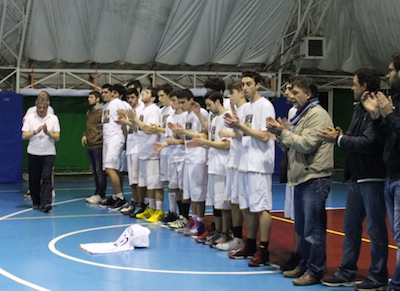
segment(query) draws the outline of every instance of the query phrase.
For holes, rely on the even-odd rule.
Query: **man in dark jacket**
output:
[[[385,185],[385,199],[389,220],[397,247],[397,259],[395,271],[390,281],[390,286],[388,290],[400,290],[400,53],[396,53],[392,55],[388,73],[391,92],[391,96],[387,98],[382,92],[372,93],[367,93],[363,94],[362,99],[364,106],[370,113],[373,120],[374,130],[384,142],[384,148],[383,157],[387,173]]]
[[[345,179],[349,181],[348,192],[344,222],[345,237],[342,252],[342,261],[332,278],[323,279],[321,284],[334,287],[343,286],[352,286],[356,285],[356,289],[374,289],[383,288],[387,285],[388,273],[387,267],[388,247],[388,238],[385,220],[386,214],[384,191],[385,169],[382,156],[383,152],[383,144],[378,139],[373,130],[373,121],[370,115],[360,102],[362,95],[365,91],[372,92],[378,90],[380,85],[380,76],[378,71],[372,68],[362,68],[357,70],[353,79],[352,89],[354,94],[354,109],[350,125],[345,135],[339,130],[330,127],[320,132],[320,136],[329,142],[336,142],[339,147],[348,153],[345,171]],[[368,278],[359,284],[355,284],[357,265],[361,245],[363,221],[366,216],[367,232],[371,241],[370,249],[371,261]]]

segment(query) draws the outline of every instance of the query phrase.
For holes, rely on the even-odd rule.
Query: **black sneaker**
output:
[[[125,198],[123,199],[118,198],[116,199],[114,204],[109,206],[109,210],[112,211],[117,211],[121,209],[121,208],[127,204]]]
[[[173,212],[169,211],[167,215],[160,221],[160,223],[166,225],[167,223],[175,221],[177,219],[177,215]]]
[[[120,212],[124,215],[128,215],[133,212],[135,208],[135,205],[136,203],[132,201],[130,203],[120,210]]]
[[[387,285],[386,281],[385,283],[374,281],[368,278],[367,278],[360,283],[356,284],[355,285],[355,289],[358,290],[386,290]]]
[[[102,201],[99,205],[100,207],[105,208],[115,204],[116,200],[113,199],[113,197],[109,197],[108,199]]]
[[[136,203],[134,211],[129,214],[130,217],[132,218],[136,218],[136,215],[140,213],[144,212],[147,207],[147,204],[143,203]]]
[[[349,281],[345,279],[340,278],[334,275],[333,277],[321,280],[322,285],[333,287],[337,287],[342,286],[347,287],[351,287],[355,286],[355,282],[353,281]]]
[[[293,270],[294,269],[299,265],[300,261],[300,257],[298,253],[294,252],[291,255],[290,259],[287,261],[280,267],[281,271]]]
[[[52,205],[50,204],[46,204],[45,206],[41,208],[41,211],[45,213],[47,213],[52,209]]]

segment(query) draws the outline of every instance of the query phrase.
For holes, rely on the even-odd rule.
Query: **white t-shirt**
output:
[[[195,147],[193,148],[186,146],[187,141],[191,141],[191,137],[185,135],[185,148],[186,152],[185,161],[194,164],[203,163],[207,163],[207,149],[202,147]],[[204,130],[202,125],[200,121],[194,112],[187,113],[185,124],[185,129],[194,132],[199,133]],[[201,113],[208,121],[208,113],[205,109],[201,108]]]
[[[239,167],[239,171],[246,172],[254,172],[259,173],[272,174],[274,171],[275,145],[273,140],[269,138],[268,142],[264,142],[250,136],[244,134],[242,138],[242,149]],[[253,103],[250,103],[247,112],[245,112],[245,124],[258,131],[267,131],[266,126],[266,118],[271,117],[275,119],[275,111],[271,102],[262,96],[261,98]]]
[[[231,111],[230,100],[230,98],[225,98],[224,96],[223,101],[223,105],[226,110]]]
[[[103,106],[102,120],[103,126],[103,139],[104,143],[108,143],[112,140],[114,141],[116,140],[125,141],[125,139],[121,125],[116,122],[118,119],[118,115],[117,111],[120,109],[126,110],[126,107],[122,100],[116,98],[106,104],[106,106]]]
[[[211,174],[226,176],[227,163],[228,163],[229,150],[221,149],[210,147],[208,151],[208,173]],[[210,129],[208,133],[208,139],[211,141],[220,142],[224,140],[231,140],[231,138],[221,138],[218,134],[220,130],[232,130],[224,125],[224,117],[225,113],[214,117],[211,123]]]
[[[139,129],[138,135],[139,137],[139,159],[145,160],[148,159],[159,159],[159,154],[152,154],[151,152],[154,146],[154,143],[160,141],[160,138],[158,134],[148,134],[143,131]],[[144,108],[138,118],[147,125],[153,124],[159,126],[161,121],[160,108],[154,103]]]
[[[40,156],[51,155],[56,155],[55,140],[51,138],[46,134],[42,130],[38,133],[29,139],[29,143],[27,149],[28,154],[36,155]],[[43,119],[36,113],[27,115],[22,127],[22,131],[31,132],[35,130],[40,126],[46,123],[48,132],[60,132],[60,126],[58,118],[56,115],[48,113]]]
[[[138,130],[138,126],[133,122],[132,126],[127,127],[128,131],[127,140],[126,151],[126,155],[137,154],[139,153],[139,143]],[[141,116],[144,106],[143,102],[141,106],[140,104],[136,109],[130,109],[135,111],[137,116]]]
[[[27,117],[28,116],[37,112],[37,107],[35,106],[31,106],[33,107],[28,108],[23,118],[24,121]],[[55,112],[54,114],[54,109],[49,105],[47,110],[47,114],[53,114],[54,116]]]
[[[165,106],[160,109],[161,118],[161,122],[160,127],[165,128],[167,127],[167,118],[172,115],[174,114],[175,110],[173,110],[171,106]],[[161,150],[160,155],[166,156],[170,154],[170,148],[168,147],[166,147]],[[160,142],[162,142],[165,140],[166,136],[165,134],[161,134],[160,138]]]
[[[183,162],[185,158],[185,148],[184,144],[179,144],[181,145],[171,145],[169,146],[170,154],[170,162],[172,163]],[[187,114],[187,112],[183,112],[179,114],[175,112],[167,118],[166,123],[170,123],[184,127],[185,125],[186,118]],[[165,134],[165,138],[170,137],[175,137],[171,129],[170,130],[168,126],[167,125]]]
[[[235,138],[232,138],[230,145],[229,155],[228,162],[228,167],[231,168],[238,169],[239,165],[242,147],[242,141]],[[245,103],[238,107],[236,112],[240,123],[244,123],[245,121],[245,113],[247,112],[249,105],[250,107],[249,103]]]

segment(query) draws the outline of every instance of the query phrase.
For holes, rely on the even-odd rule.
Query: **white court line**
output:
[[[35,290],[42,291],[50,291],[50,290],[39,286],[24,280],[18,277],[17,277],[1,268],[0,269],[0,274],[13,280],[16,281],[16,282],[31,288]]]
[[[16,282],[21,284],[32,288],[36,290],[45,291],[49,291],[51,290],[36,285],[20,278],[15,276],[1,268],[0,269],[0,274]],[[33,211],[32,208],[28,208],[30,209],[27,209],[12,213],[8,215],[0,217],[0,221],[29,211]],[[81,200],[84,198],[80,198],[78,199],[72,199],[52,204],[54,205],[58,205],[76,201]]]
[[[203,275],[252,275],[269,274],[280,273],[280,270],[259,271],[241,272],[231,272],[191,271],[169,270],[148,269],[127,267],[106,264],[98,263],[73,257],[65,254],[56,249],[55,244],[59,241],[69,236],[75,235],[80,233],[94,231],[94,230],[114,228],[122,227],[132,225],[130,224],[123,224],[119,225],[115,225],[99,227],[80,230],[68,233],[57,237],[50,241],[48,245],[49,250],[57,255],[66,259],[81,263],[95,266],[100,267],[112,269],[116,269],[130,271],[136,271],[152,273],[180,274]]]
[[[32,208],[28,208],[17,212],[11,213],[11,214],[0,217],[0,221],[3,220],[5,220],[9,218],[26,212],[33,211]],[[54,205],[59,205],[63,204],[77,201],[82,200],[85,198],[76,198],[78,199],[73,199],[59,202],[51,204]]]

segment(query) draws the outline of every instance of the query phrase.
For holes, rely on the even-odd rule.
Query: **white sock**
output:
[[[149,207],[149,208],[156,209],[156,205],[155,200],[154,198],[146,198],[148,199]]]
[[[121,192],[116,194],[115,193],[116,198],[118,198],[122,200],[124,200],[125,199],[123,193]]]
[[[156,204],[156,210],[163,210],[163,201],[157,201],[155,202]]]
[[[170,192],[168,193],[169,203],[169,208],[170,212],[176,213],[177,212],[176,199],[176,193],[174,192]]]
[[[144,198],[144,203],[148,205],[149,203],[149,201],[147,197]]]

